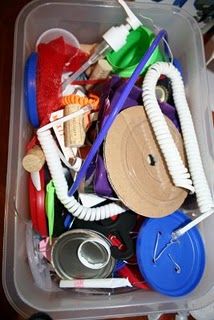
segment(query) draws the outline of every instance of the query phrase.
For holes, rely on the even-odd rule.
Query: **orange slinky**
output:
[[[60,103],[61,101],[61,106],[65,106],[71,104],[78,104],[82,106],[82,107],[86,105],[91,105],[93,110],[96,111],[98,110],[99,106],[99,104],[100,100],[98,96],[93,94],[89,94],[88,98],[87,96],[82,97],[78,95],[74,94],[73,94],[66,96],[62,97]]]

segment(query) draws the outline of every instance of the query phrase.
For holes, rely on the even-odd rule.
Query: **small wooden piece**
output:
[[[89,54],[92,54],[94,50],[94,48],[95,48],[97,44],[95,43],[91,44],[80,44],[80,49],[85,52]]]
[[[34,172],[40,171],[43,166],[45,163],[45,157],[43,152],[41,148],[37,145],[30,149],[25,156],[22,161],[22,164],[25,170],[31,173]]]
[[[104,59],[100,59],[95,66],[90,76],[89,80],[103,79],[107,78],[110,73],[111,73],[112,69],[111,65]],[[88,90],[94,85],[90,84],[88,84],[85,86],[86,90]]]
[[[75,118],[64,123],[64,134],[65,146],[68,147],[79,147],[83,145],[85,140],[84,120],[84,116],[79,116]],[[81,109],[81,106],[78,104],[70,104],[65,107],[64,112],[64,116],[66,116]]]

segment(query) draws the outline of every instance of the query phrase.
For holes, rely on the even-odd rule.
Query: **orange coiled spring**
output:
[[[71,104],[78,104],[82,106],[89,105],[91,105],[94,111],[98,110],[100,100],[98,96],[93,94],[89,94],[89,97],[85,96],[81,97],[81,96],[74,94],[73,94],[66,96],[62,97],[60,103],[61,101],[61,106],[65,106]]]

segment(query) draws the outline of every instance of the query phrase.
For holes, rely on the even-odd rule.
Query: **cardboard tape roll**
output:
[[[107,135],[104,145],[104,159],[109,180],[114,190],[118,196],[128,208],[141,215],[148,217],[162,217],[170,214],[180,207],[187,195],[187,191],[183,189],[174,186],[169,175],[167,167],[158,145],[151,126],[142,105],[128,108],[120,113],[112,125]],[[172,122],[166,117],[165,117],[170,131],[183,160],[185,162],[185,156],[182,138],[180,134]]]

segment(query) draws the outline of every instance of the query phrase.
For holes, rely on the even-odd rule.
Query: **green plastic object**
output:
[[[120,77],[129,78],[132,74],[138,64],[140,60],[147,50],[154,39],[156,35],[148,28],[143,26],[138,28],[135,30],[130,32],[127,38],[127,42],[121,49],[116,52],[113,51],[107,54],[106,58],[112,67],[114,73],[118,74]],[[142,70],[141,74],[144,74],[147,70],[149,66],[159,61],[165,61],[165,57],[158,46],[145,66]]]
[[[50,244],[52,243],[52,239],[54,227],[54,218],[55,212],[54,208],[55,200],[55,188],[52,180],[47,184],[46,189],[46,193],[45,204],[46,212],[48,220],[48,224],[49,234]]]

